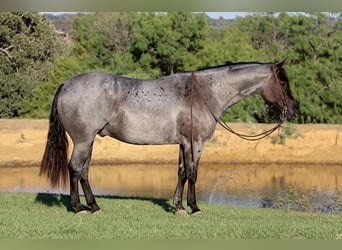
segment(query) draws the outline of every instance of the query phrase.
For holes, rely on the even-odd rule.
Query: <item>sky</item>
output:
[[[247,12],[205,12],[209,17],[217,19],[222,16],[223,17],[226,19],[235,19],[237,17],[242,17],[247,15]]]
[[[237,17],[241,17],[246,16],[248,12],[205,12],[209,17],[217,19],[222,16],[223,17],[226,19],[233,19]],[[48,13],[56,15],[60,14],[69,13],[67,12],[41,12],[44,13]],[[68,12],[71,13],[75,13],[73,12]]]

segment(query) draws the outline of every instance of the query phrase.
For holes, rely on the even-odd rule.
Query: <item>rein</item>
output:
[[[217,123],[218,123],[226,130],[241,138],[242,139],[249,141],[255,141],[260,140],[268,136],[281,127],[284,122],[286,121],[287,117],[288,108],[285,96],[281,87],[279,80],[277,76],[276,71],[274,66],[272,66],[272,72],[276,82],[277,86],[280,90],[282,94],[283,110],[282,108],[281,116],[277,125],[268,130],[258,134],[254,135],[250,135],[244,134],[237,132],[231,128],[228,124],[224,122],[222,118],[217,118],[210,107],[206,104],[205,100],[202,95],[198,88],[197,89],[197,90],[201,97],[204,102],[205,106],[206,106]],[[193,148],[193,92],[196,83],[198,84],[196,77],[194,72],[192,72],[191,93],[190,99],[191,103],[191,108],[190,112],[191,120],[191,148]],[[193,158],[193,153],[192,155],[192,160]]]

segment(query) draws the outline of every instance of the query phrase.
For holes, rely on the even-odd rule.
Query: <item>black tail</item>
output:
[[[61,85],[57,91],[54,98],[51,111],[49,123],[49,128],[47,142],[40,169],[40,175],[46,175],[50,180],[53,187],[59,186],[61,185],[65,187],[67,183],[68,175],[68,142],[65,130],[59,119],[57,108],[57,102],[59,93],[63,85]]]

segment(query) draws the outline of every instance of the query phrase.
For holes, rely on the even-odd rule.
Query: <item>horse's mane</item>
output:
[[[236,63],[229,61],[227,61],[227,62],[221,65],[211,66],[206,67],[202,67],[196,70],[197,71],[202,71],[212,69],[217,69],[229,66],[233,68],[232,69],[236,67],[252,65],[262,65],[271,64],[273,63],[269,63],[251,62],[236,62]]]

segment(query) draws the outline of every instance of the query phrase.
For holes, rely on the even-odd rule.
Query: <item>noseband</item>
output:
[[[245,140],[250,141],[255,141],[260,140],[268,136],[281,127],[284,122],[286,121],[288,112],[288,107],[285,95],[282,88],[274,65],[272,65],[272,71],[275,81],[277,88],[279,88],[281,95],[281,99],[283,103],[283,107],[279,121],[277,125],[268,130],[258,134],[254,135],[248,135],[237,132],[230,127],[227,123],[225,123],[221,117],[217,118],[210,107],[206,103],[204,97],[197,87],[197,90],[205,105],[208,109],[215,120],[218,123],[226,130]],[[193,144],[193,111],[192,113],[193,107],[193,91],[196,86],[194,85],[198,84],[196,77],[194,72],[192,72],[191,93],[190,100],[191,98],[191,110],[190,114],[191,118],[191,147]]]

